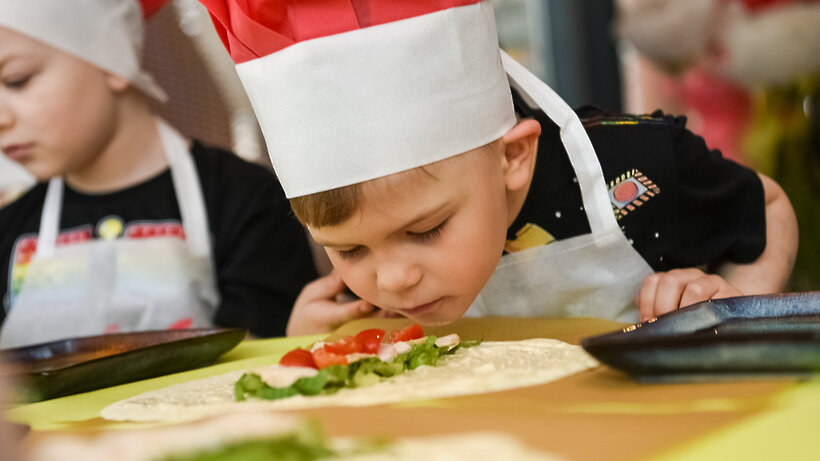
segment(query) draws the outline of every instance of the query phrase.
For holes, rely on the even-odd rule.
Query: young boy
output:
[[[779,291],[788,278],[797,242],[796,225],[789,201],[775,183],[708,150],[701,140],[685,129],[685,120],[657,114],[636,117],[611,115],[596,109],[573,111],[547,86],[499,50],[490,1],[460,0],[429,2],[328,2],[320,7],[282,0],[258,5],[230,0],[204,0],[231,55],[265,133],[272,161],[296,215],[326,250],[339,276],[354,293],[377,306],[425,324],[447,323],[464,315],[595,316],[627,321],[645,320],[688,304],[714,297]],[[298,312],[318,310],[319,297],[296,305],[288,333],[307,333]]]
[[[0,3],[0,149],[43,182],[0,211],[0,321],[3,325],[0,343],[4,347],[109,332],[222,325],[244,327],[261,336],[282,335],[293,303],[304,284],[316,277],[303,228],[291,217],[288,204],[274,175],[227,152],[185,140],[175,130],[151,113],[146,96],[162,99],[164,94],[139,67],[143,15],[138,0],[5,0]]]

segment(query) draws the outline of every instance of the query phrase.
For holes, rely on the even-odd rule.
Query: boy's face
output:
[[[0,150],[13,160],[19,163],[39,179],[46,179],[79,169],[88,164],[104,149],[113,134],[117,117],[108,75],[90,64],[4,27],[0,27]]]
[[[424,324],[438,324],[450,322],[463,315],[494,271],[503,251],[510,213],[503,146],[499,148],[489,145],[424,167],[362,184],[363,201],[358,211],[341,225],[309,229],[315,240],[324,245],[335,268],[350,289],[362,298],[385,310],[396,312]]]

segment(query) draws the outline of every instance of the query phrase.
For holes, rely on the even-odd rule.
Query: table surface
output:
[[[820,385],[817,381],[773,380],[687,384],[641,384],[608,367],[602,366],[551,383],[494,393],[370,407],[337,407],[292,411],[319,420],[329,434],[340,436],[374,435],[405,436],[487,430],[510,432],[535,447],[572,459],[584,460],[791,459],[817,459],[819,451],[815,429],[820,426]],[[213,366],[14,408],[7,415],[10,420],[30,425],[35,432],[56,430],[65,431],[111,430],[145,426],[145,424],[110,422],[99,418],[99,411],[108,404],[153,389],[234,370],[274,363],[288,350],[320,340],[324,335],[245,341]],[[455,332],[467,339],[510,340],[544,336],[578,344],[583,337],[618,329],[623,325],[598,319],[548,319],[486,318],[461,320],[449,326],[426,329],[428,333],[440,335]],[[395,329],[407,321],[382,319],[351,322],[332,335],[336,337],[374,327]]]

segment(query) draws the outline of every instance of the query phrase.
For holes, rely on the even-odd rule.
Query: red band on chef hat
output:
[[[143,18],[149,18],[158,12],[169,0],[140,0],[141,5],[143,13]]]
[[[489,1],[465,0],[199,0],[208,8],[219,34],[237,65],[237,70],[259,120],[274,168],[289,198],[342,187],[418,167],[474,149],[502,136],[515,122],[508,82],[501,62],[492,7]]]
[[[143,37],[142,11],[138,0],[0,0],[0,25],[33,38],[45,44],[73,55],[97,67],[126,78],[137,88],[146,94],[161,101],[166,99],[165,94],[149,75],[141,69],[140,60]],[[153,12],[161,6],[158,0],[146,0],[146,12]]]
[[[479,0],[328,0],[320,2],[306,2],[302,0],[250,0],[244,1],[200,0],[209,10],[216,28],[234,62],[239,63],[271,54],[298,42],[419,16],[454,7],[478,3]]]

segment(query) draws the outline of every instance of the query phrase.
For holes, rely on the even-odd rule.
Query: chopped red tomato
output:
[[[317,366],[310,351],[303,349],[295,349],[285,354],[280,360],[279,364],[283,366],[289,366],[304,367],[317,368]]]
[[[325,347],[313,351],[313,360],[319,369],[325,368],[332,365],[347,365],[347,357],[342,354],[338,354],[328,351]]]
[[[425,335],[422,328],[419,324],[413,324],[399,330],[392,330],[389,336],[389,341],[393,343],[411,340],[421,338]]]
[[[379,329],[368,329],[360,332],[355,336],[362,343],[362,352],[372,354],[376,354],[382,341],[385,336],[385,330]]]
[[[324,347],[327,351],[331,353],[343,355],[362,352],[363,349],[361,341],[356,337],[352,336],[348,336],[334,342],[327,344]]]

